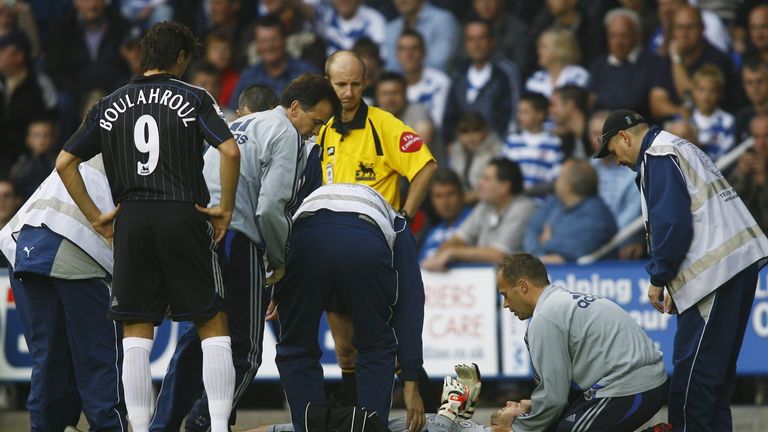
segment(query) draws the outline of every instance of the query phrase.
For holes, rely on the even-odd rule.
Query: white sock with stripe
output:
[[[235,382],[235,371],[232,358],[231,341],[230,336],[219,336],[204,339],[201,343],[203,354],[203,382],[207,394],[211,424],[211,432],[228,432],[229,418],[232,407]]]
[[[153,344],[153,340],[137,337],[127,337],[123,339],[124,356],[122,376],[125,398],[125,402],[129,420],[134,432],[148,432],[151,419],[152,403],[152,388],[149,357]]]

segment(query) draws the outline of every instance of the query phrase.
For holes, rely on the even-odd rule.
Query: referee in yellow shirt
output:
[[[365,65],[355,54],[349,51],[338,51],[327,60],[325,72],[342,103],[341,116],[332,118],[320,133],[318,143],[324,152],[321,157],[324,173],[323,183],[360,183],[372,187],[384,196],[395,209],[399,209],[408,217],[413,216],[426,195],[432,175],[437,167],[434,158],[421,137],[412,129],[387,111],[374,107],[370,107],[361,99],[365,85]],[[398,184],[400,176],[406,177],[411,184],[404,205],[401,201]]]
[[[320,147],[324,183],[360,183],[374,188],[407,219],[414,215],[427,194],[431,179],[437,167],[437,163],[421,137],[393,115],[376,107],[370,107],[361,99],[366,82],[365,65],[359,57],[350,51],[338,51],[327,59],[325,71],[341,102],[342,112],[330,120],[317,136]],[[391,322],[398,339],[398,360],[404,385],[404,393],[409,429],[413,432],[420,431],[425,423],[423,403],[419,394],[417,382],[423,361],[422,338],[424,294],[414,237],[406,226],[397,236],[394,249],[394,265],[399,277],[399,294]],[[338,364],[342,368],[344,388],[348,390],[354,389],[355,350],[351,343],[353,330],[350,319],[342,314],[344,305],[334,304],[328,314],[328,320],[334,336]],[[407,177],[410,185],[405,202],[400,201],[399,176]]]

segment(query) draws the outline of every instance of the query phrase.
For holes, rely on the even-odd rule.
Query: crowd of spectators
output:
[[[461,261],[495,262],[501,254],[527,251],[554,262],[572,261],[597,249],[641,214],[634,175],[611,160],[590,161],[603,120],[611,109],[630,108],[699,145],[715,161],[752,135],[755,145],[726,173],[764,229],[768,228],[768,194],[765,189],[768,154],[768,0],[717,1],[713,0],[466,0],[18,0],[0,2],[0,202],[3,212],[27,198],[51,170],[56,151],[77,127],[90,105],[141,72],[139,38],[150,25],[167,19],[190,26],[202,42],[199,55],[184,79],[209,91],[231,119],[241,90],[252,84],[267,85],[279,93],[290,80],[305,72],[322,72],[326,56],[340,49],[352,49],[367,64],[366,102],[386,109],[415,129],[430,147],[441,167],[424,208],[412,223],[422,241],[422,265],[435,271]],[[631,259],[643,256],[643,238],[633,235],[606,257]]]

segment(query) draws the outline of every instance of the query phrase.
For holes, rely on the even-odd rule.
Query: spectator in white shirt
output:
[[[542,68],[534,73],[526,82],[526,91],[543,94],[547,98],[551,97],[554,89],[567,85],[575,85],[586,88],[589,82],[589,71],[578,65],[580,58],[580,49],[576,39],[571,31],[566,29],[550,29],[542,33],[538,41],[538,63]]]
[[[332,0],[317,2],[313,9],[311,6],[305,6],[301,9],[309,18],[313,18],[317,32],[326,42],[327,50],[326,54],[330,55],[339,50],[351,50],[355,42],[362,37],[368,37],[382,47],[386,36],[386,20],[380,12],[363,4],[363,0]]]
[[[408,101],[413,104],[422,104],[428,108],[435,124],[440,127],[442,123],[447,98],[451,83],[450,78],[443,72],[435,68],[425,67],[426,47],[423,38],[419,32],[411,29],[405,29],[398,39],[396,55],[408,85],[407,90]]]

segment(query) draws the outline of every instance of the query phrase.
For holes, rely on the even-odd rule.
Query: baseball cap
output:
[[[28,59],[31,51],[31,44],[29,38],[22,32],[18,30],[13,30],[0,38],[0,48],[4,48],[8,46],[14,46],[22,50],[26,55]]]
[[[593,157],[597,159],[602,158],[608,155],[607,145],[611,138],[620,132],[639,124],[647,123],[647,121],[639,114],[632,110],[626,109],[622,109],[611,112],[605,121],[602,129],[602,133],[599,139],[600,147],[598,151]]]

